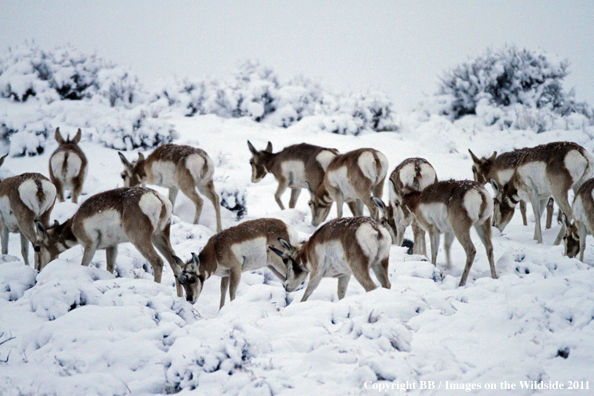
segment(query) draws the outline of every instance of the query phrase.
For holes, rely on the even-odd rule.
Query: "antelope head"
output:
[[[502,232],[511,220],[514,214],[516,205],[520,202],[520,198],[517,193],[517,189],[513,185],[513,179],[502,188],[499,185],[495,180],[491,178],[490,181],[495,193],[494,204],[493,225]]]
[[[252,154],[252,158],[250,160],[250,164],[252,168],[252,175],[251,182],[256,183],[263,179],[269,171],[264,164],[266,159],[272,154],[272,143],[269,141],[266,149],[262,151],[258,151],[248,140],[248,148]]]
[[[380,199],[376,197],[371,198],[375,205],[379,208],[381,213],[380,222],[389,232],[391,237],[392,243],[396,244],[398,239],[397,237],[399,233],[394,219],[394,207],[391,205],[387,205]],[[399,232],[402,233],[403,231]]]
[[[124,171],[120,174],[124,182],[124,187],[132,187],[140,185],[146,177],[145,166],[145,159],[144,154],[140,153],[137,161],[129,162],[124,155],[119,151],[118,154],[124,167]]]
[[[580,238],[577,226],[569,220],[564,213],[562,216],[563,225],[564,224],[566,229],[565,234],[563,238],[564,246],[564,254],[570,258],[576,257],[580,251]]]
[[[192,253],[192,259],[183,266],[181,274],[175,276],[177,280],[182,286],[186,293],[186,300],[192,303],[196,302],[202,290],[203,284],[205,279],[203,274],[200,273],[200,266],[199,257],[194,253]]]
[[[38,251],[40,262],[40,270],[50,262],[54,260],[63,252],[76,243],[76,239],[72,233],[69,221],[67,221],[61,225],[56,219],[52,227],[47,228],[40,222],[36,220],[35,223],[38,240],[38,245],[34,247],[37,253]]]
[[[302,250],[302,245],[297,247],[293,246],[283,238],[278,238],[283,249],[279,249],[273,246],[267,246],[270,250],[279,256],[287,267],[287,277],[284,285],[286,292],[293,292],[304,282],[310,271],[304,264],[300,254]]]
[[[488,184],[487,176],[488,176],[494,161],[497,156],[497,152],[494,152],[491,157],[487,158],[483,158],[479,159],[469,148],[469,152],[473,161],[472,169],[474,180],[482,185]]]

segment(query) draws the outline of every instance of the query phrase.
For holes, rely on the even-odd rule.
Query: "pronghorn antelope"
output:
[[[50,179],[56,187],[57,192],[57,196],[60,202],[64,202],[64,188],[70,188],[72,192],[72,203],[78,203],[78,199],[82,191],[84,181],[87,175],[87,159],[85,155],[78,145],[81,139],[82,132],[80,128],[72,140],[68,137],[65,141],[61,134],[58,127],[55,132],[55,138],[59,146],[50,157],[49,166]]]
[[[337,218],[342,218],[343,203],[346,202],[354,216],[363,216],[363,203],[369,210],[371,216],[378,221],[378,210],[371,198],[372,196],[381,198],[388,167],[388,160],[380,151],[369,148],[363,148],[334,156],[328,166],[323,181],[315,192],[309,204],[312,212],[312,225],[317,226],[327,219],[333,202],[337,201]]]
[[[571,220],[571,207],[568,200],[568,191],[571,187],[576,192],[582,184],[594,174],[594,157],[582,147],[572,142],[555,142],[530,148],[523,149],[521,157],[508,183],[501,185],[495,179],[490,180],[499,198],[495,205],[494,220],[494,225],[502,231],[511,219],[515,207],[520,200],[529,201],[533,207],[535,219],[535,230],[534,239],[542,244],[542,234],[540,220],[544,206],[552,196],[562,212]],[[554,243],[556,245],[560,243],[566,227],[562,224],[561,229]]]
[[[563,221],[566,228],[564,239],[565,253],[568,257],[573,258],[579,253],[579,258],[583,263],[586,244],[587,234],[594,235],[594,177],[584,183],[577,192],[574,198],[572,209],[574,224],[568,220],[567,216],[563,216]]]
[[[299,245],[281,238],[282,247],[268,246],[271,250],[282,258],[287,267],[287,279],[285,283],[286,292],[291,292],[304,282],[305,278],[309,275],[309,282],[301,301],[306,301],[318,286],[323,277],[331,277],[338,278],[338,298],[341,299],[345,296],[350,278],[352,274],[367,292],[377,288],[368,271],[373,270],[382,287],[389,289],[391,285],[388,278],[389,253],[391,244],[389,232],[376,221],[368,217],[359,217],[335,219],[323,225],[303,244]]]
[[[37,173],[26,173],[3,180],[0,184],[0,217],[2,254],[8,254],[8,245],[9,233],[20,233],[21,241],[21,251],[25,264],[29,265],[28,253],[29,241],[34,245],[35,255],[35,268],[40,271],[45,263],[40,252],[41,237],[36,233],[35,223],[38,222],[44,225],[48,225],[56,197],[56,187],[44,176]]]
[[[182,274],[177,278],[186,291],[186,299],[192,303],[196,302],[202,290],[204,282],[213,275],[221,276],[221,289],[220,308],[224,306],[227,290],[229,290],[230,300],[234,300],[241,277],[242,272],[255,270],[266,266],[284,282],[286,277],[286,268],[281,259],[266,249],[270,245],[281,247],[278,239],[287,240],[294,244],[298,244],[298,234],[281,220],[269,218],[261,218],[256,220],[248,221],[227,229],[211,237],[198,256],[192,253],[192,259],[185,264]]]
[[[374,202],[380,209],[383,215],[381,222],[390,232],[393,242],[400,246],[403,242],[405,229],[412,223],[414,238],[413,253],[426,255],[425,231],[420,227],[411,212],[404,208],[401,212],[396,209],[401,204],[403,196],[412,192],[419,192],[424,190],[428,186],[438,181],[435,170],[429,162],[422,158],[408,158],[398,165],[391,174],[389,179],[390,183],[389,192],[389,202],[387,206],[378,198],[373,198]],[[401,213],[405,217],[399,217]]]
[[[309,188],[311,192],[315,192],[323,181],[324,175],[329,163],[338,153],[337,149],[326,148],[304,143],[289,146],[277,153],[272,153],[272,145],[269,141],[265,150],[259,151],[248,141],[248,146],[252,156],[250,162],[252,169],[252,182],[256,183],[263,179],[267,173],[272,173],[279,184],[275,195],[275,199],[281,209],[285,209],[280,197],[287,188],[291,188],[291,197],[289,203],[289,208],[294,208],[302,188]]]
[[[155,282],[160,283],[163,269],[163,261],[156,251],[155,246],[169,263],[174,273],[179,276],[183,263],[175,255],[170,243],[170,232],[172,205],[168,199],[161,194],[151,189],[142,187],[124,187],[96,194],[85,201],[71,218],[62,224],[55,222],[53,227],[48,228],[43,224],[37,223],[38,233],[43,236],[42,247],[48,262],[57,258],[59,254],[79,244],[84,248],[82,264],[88,267],[97,249],[106,249],[107,270],[113,273],[118,250],[118,244],[130,241],[153,268]],[[176,283],[178,297],[183,297],[182,286]]]
[[[137,161],[130,163],[122,153],[118,153],[125,169],[122,173],[125,187],[150,184],[169,188],[169,199],[173,206],[179,189],[194,203],[196,209],[194,224],[198,223],[202,211],[203,199],[196,193],[196,188],[211,201],[215,209],[217,228],[218,233],[222,230],[219,201],[219,197],[215,190],[213,182],[213,175],[215,170],[213,162],[206,152],[200,149],[184,145],[166,144],[157,148],[145,159],[143,154],[139,152],[139,157]]]
[[[499,157],[495,151],[492,156],[488,158],[478,158],[469,148],[469,152],[473,161],[472,169],[474,180],[482,185],[489,183],[490,179],[494,179],[500,187],[509,182],[514,171],[523,156],[525,149],[519,149],[509,152],[502,153]],[[553,208],[554,200],[551,198],[548,202],[547,206],[546,229],[551,228],[553,213]],[[523,199],[520,203],[520,210],[524,226],[527,226],[526,203]],[[496,206],[500,197],[495,196]]]
[[[413,213],[422,228],[429,233],[431,248],[431,261],[435,266],[439,247],[440,234],[445,234],[444,245],[446,256],[447,267],[451,267],[450,249],[455,236],[462,245],[467,255],[466,263],[459,286],[465,285],[476,254],[476,250],[470,236],[470,229],[473,225],[485,247],[490,266],[492,278],[497,279],[494,262],[491,238],[491,215],[493,211],[493,201],[486,189],[476,182],[467,180],[461,181],[450,180],[433,183],[420,192],[412,192],[403,196],[402,203],[396,209],[400,211],[407,210]]]

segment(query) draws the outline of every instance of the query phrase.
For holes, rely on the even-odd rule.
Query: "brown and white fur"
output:
[[[492,156],[488,158],[478,158],[469,148],[469,152],[473,161],[472,169],[474,180],[482,185],[490,183],[490,179],[494,179],[500,187],[509,182],[514,171],[524,154],[524,149],[520,149],[503,153],[497,157],[497,152],[494,152]],[[554,201],[551,197],[547,204],[546,229],[551,229],[554,205]],[[527,226],[526,203],[523,199],[520,203],[520,210],[524,226]],[[495,196],[495,206],[497,206],[501,198],[500,196]],[[559,210],[559,214],[563,213]],[[559,216],[558,221],[561,221]]]
[[[507,184],[501,185],[492,178],[491,182],[494,189],[501,198],[495,208],[494,219],[494,225],[502,231],[512,218],[514,208],[520,200],[529,201],[533,207],[535,219],[535,230],[534,239],[542,244],[542,234],[540,220],[543,209],[548,200],[552,196],[562,212],[571,220],[572,216],[568,196],[569,189],[577,191],[582,184],[594,174],[594,157],[582,147],[572,142],[556,142],[524,149],[511,178]],[[565,232],[565,228],[563,224],[554,244],[559,244]]]
[[[221,288],[220,309],[225,304],[225,296],[228,289],[231,302],[235,299],[242,272],[254,270],[267,267],[284,282],[286,278],[286,267],[278,256],[266,249],[269,245],[281,247],[279,239],[288,240],[294,244],[298,244],[298,234],[281,220],[269,218],[260,218],[260,219],[243,222],[211,237],[197,257],[194,253],[192,259],[184,266],[182,274],[178,278],[186,292],[186,299],[192,303],[196,302],[202,290],[204,282],[213,275],[221,276]]]
[[[294,208],[302,189],[307,188],[315,192],[323,181],[325,172],[330,162],[339,152],[335,149],[321,147],[304,143],[289,146],[277,153],[272,153],[272,145],[269,141],[265,150],[259,151],[248,141],[248,146],[252,156],[250,162],[252,169],[252,182],[256,183],[263,179],[267,173],[272,173],[279,184],[274,196],[277,203],[282,210],[286,209],[281,200],[281,196],[287,188],[291,188],[291,197],[289,203],[289,208]]]
[[[215,168],[212,160],[205,151],[190,146],[170,144],[166,144],[157,148],[145,159],[143,154],[139,153],[138,161],[130,163],[120,152],[120,158],[125,167],[122,176],[126,187],[149,184],[169,188],[169,199],[173,206],[179,189],[193,202],[196,208],[194,224],[198,223],[203,205],[203,199],[196,193],[196,188],[210,200],[214,206],[216,217],[217,231],[221,232],[222,228],[219,201],[219,197],[214,188],[213,179]]]
[[[49,223],[50,215],[56,199],[56,187],[44,176],[37,173],[25,173],[3,180],[0,184],[0,221],[2,254],[8,254],[8,245],[9,233],[20,233],[21,241],[21,251],[25,264],[29,265],[28,253],[29,241],[34,245],[35,255],[35,268],[40,271],[46,260],[40,252],[41,237],[37,234],[35,225],[36,221],[47,226]]]
[[[586,244],[587,235],[594,235],[594,177],[585,182],[578,190],[574,198],[572,209],[573,218],[574,222],[572,223],[568,220],[567,216],[563,216],[563,220],[566,228],[564,239],[565,253],[568,257],[573,258],[579,253],[579,258],[583,263]]]
[[[485,247],[490,266],[492,278],[497,279],[494,262],[491,238],[491,215],[493,211],[493,201],[486,189],[476,182],[467,180],[460,181],[449,180],[435,183],[427,187],[421,192],[412,192],[403,196],[402,203],[397,209],[401,211],[405,208],[414,214],[420,226],[429,233],[431,248],[431,261],[435,266],[439,247],[440,234],[445,234],[444,245],[448,269],[451,265],[450,249],[455,236],[462,245],[467,255],[466,264],[459,285],[464,286],[476,254],[476,250],[470,236],[470,229],[473,225]]]
[[[376,221],[368,217],[359,217],[335,219],[323,225],[303,245],[297,245],[281,238],[282,249],[275,246],[268,247],[281,257],[287,266],[287,279],[285,283],[285,288],[287,292],[295,291],[305,280],[309,274],[309,282],[301,301],[306,301],[317,287],[324,277],[338,278],[338,298],[342,299],[345,295],[352,274],[367,292],[377,288],[368,271],[373,270],[382,287],[391,288],[388,276],[389,255],[391,244],[389,232]]]
[[[155,246],[169,263],[174,273],[179,276],[183,263],[175,255],[170,243],[170,233],[172,206],[169,200],[161,194],[151,189],[143,187],[124,187],[96,194],[83,202],[75,214],[61,225],[56,221],[53,227],[48,228],[38,223],[39,233],[43,235],[42,250],[46,250],[50,261],[55,259],[61,253],[79,244],[83,245],[84,251],[81,264],[85,266],[89,265],[97,249],[106,249],[107,270],[113,274],[119,243],[131,242],[145,259],[150,263],[153,269],[155,282],[160,283],[163,269],[163,261],[156,251]],[[182,286],[177,283],[177,293],[179,297],[183,296]]]
[[[403,196],[412,192],[419,192],[424,190],[428,186],[438,181],[436,173],[433,167],[429,162],[422,158],[408,158],[398,165],[391,174],[389,179],[390,183],[389,192],[389,202],[387,206],[378,198],[372,198],[382,212],[382,216],[381,223],[389,230],[392,237],[392,241],[399,246],[403,244],[405,228],[412,224],[414,238],[413,253],[426,255],[425,231],[420,227],[412,214],[405,207],[401,212],[396,209],[401,204]],[[405,217],[400,217],[401,213]]]
[[[72,193],[72,203],[78,203],[78,199],[82,191],[83,185],[87,175],[87,159],[85,155],[78,145],[81,139],[82,133],[80,128],[72,140],[68,137],[65,141],[61,134],[58,127],[55,132],[55,138],[59,146],[50,157],[49,164],[49,172],[52,183],[56,186],[57,196],[60,202],[64,202],[64,192],[65,188],[71,189]]]
[[[333,202],[336,201],[337,207],[337,218],[342,218],[343,203],[347,203],[354,216],[363,216],[363,203],[369,210],[371,217],[378,221],[378,209],[372,201],[372,196],[382,198],[384,183],[388,168],[388,161],[384,154],[377,150],[369,148],[363,148],[342,154],[336,155],[329,164],[325,174],[323,183],[319,187],[309,203],[312,213],[312,225],[317,226],[327,219]]]

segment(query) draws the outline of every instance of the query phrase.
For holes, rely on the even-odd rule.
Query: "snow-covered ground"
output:
[[[545,244],[539,245],[533,240],[534,217],[525,228],[518,213],[503,234],[492,229],[498,280],[491,279],[483,246],[473,233],[477,254],[466,287],[457,287],[466,257],[459,243],[453,243],[453,267],[446,270],[444,252],[439,252],[437,269],[424,257],[406,255],[405,248],[393,246],[390,253],[390,290],[380,289],[367,293],[352,279],[345,299],[337,301],[337,280],[325,278],[307,302],[299,303],[303,290],[287,294],[278,280],[267,270],[243,273],[237,299],[219,311],[219,277],[209,279],[196,305],[176,297],[172,270],[165,266],[162,285],[154,283],[147,263],[131,244],[121,245],[114,275],[105,271],[105,253],[99,251],[88,268],[80,266],[82,247],[73,247],[38,274],[22,262],[17,234],[11,235],[9,253],[0,260],[0,395],[138,395],[176,393],[180,395],[312,395],[379,394],[379,386],[389,386],[388,394],[400,394],[407,385],[409,394],[501,394],[505,381],[516,388],[505,394],[587,395],[594,393],[594,249],[589,238],[584,263],[564,257],[562,246],[551,246],[560,226],[544,231]],[[537,134],[531,131],[503,132],[477,126],[472,119],[454,124],[440,117],[400,116],[398,132],[342,136],[322,131],[320,120],[312,116],[286,129],[256,123],[249,119],[225,119],[210,115],[187,118],[172,114],[169,120],[180,134],[174,143],[195,145],[207,151],[216,163],[215,187],[230,186],[247,191],[248,213],[244,220],[275,216],[295,228],[304,239],[313,233],[307,192],[303,192],[296,209],[280,211],[273,196],[277,184],[270,174],[257,185],[250,182],[248,139],[260,150],[271,140],[275,152],[290,144],[306,142],[347,151],[365,146],[380,149],[390,160],[390,170],[407,157],[422,156],[432,163],[440,179],[472,177],[468,147],[479,156],[559,140],[574,140],[592,152],[594,141],[586,131],[556,131]],[[184,261],[203,247],[216,228],[213,206],[206,199],[199,225],[192,225],[194,205],[180,193],[174,211],[171,244]],[[89,160],[90,168],[82,199],[121,185],[121,164],[116,151],[90,141],[87,134],[81,145]],[[57,144],[49,142],[42,156],[5,159],[4,173],[39,172],[48,176],[48,159]],[[68,201],[56,204],[51,218],[63,222],[78,208]],[[522,389],[523,383],[561,384],[565,390]],[[222,208],[224,228],[236,225],[235,214]],[[134,160],[138,154],[126,152],[127,157]],[[566,390],[572,384],[578,390]]]

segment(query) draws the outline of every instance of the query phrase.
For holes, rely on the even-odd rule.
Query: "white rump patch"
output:
[[[56,189],[52,182],[45,180],[41,180],[41,186],[44,196],[44,200],[40,201],[37,196],[38,188],[37,190],[37,185],[34,180],[27,180],[18,187],[19,195],[23,203],[37,216],[39,216],[47,211],[54,203],[56,195]]]
[[[166,220],[171,216],[171,204],[168,199],[163,196],[157,196],[150,192],[144,194],[139,201],[139,206],[141,210],[149,219],[154,230],[162,230],[163,226],[166,224]],[[160,218],[162,210],[164,204],[166,205],[166,210],[168,215],[162,223]],[[169,205],[168,211],[166,201]]]
[[[202,180],[207,181],[213,180],[212,179],[215,167],[210,157],[206,156],[206,158],[200,155],[196,154],[192,154],[186,158],[185,164],[187,168],[196,182],[196,184],[201,184]],[[203,170],[206,159],[207,166],[207,171],[203,176]]]
[[[287,179],[289,183],[288,187],[307,188],[305,181],[305,167],[303,162],[299,160],[291,160],[289,161],[285,161],[281,163],[281,167],[282,175]]]
[[[580,180],[584,175],[584,173],[588,165],[588,159],[576,150],[572,150],[566,154],[564,160],[564,164],[570,174],[572,178],[572,186]]]
[[[386,176],[387,172],[388,165],[388,161],[386,157],[380,152],[375,152],[379,160],[381,165],[379,171],[376,167],[376,162],[373,153],[369,151],[364,151],[358,158],[357,162],[363,174],[375,184]]]
[[[379,249],[379,242],[380,242],[378,238],[379,234],[369,223],[362,223],[358,228],[355,234],[356,236],[357,242],[368,259],[374,260],[378,253]],[[388,240],[392,241],[391,238],[388,234]]]
[[[71,179],[79,175],[82,165],[82,161],[80,157],[72,152],[68,152],[67,164],[65,173],[63,173],[63,165],[67,152],[61,151],[51,157],[50,164],[54,176],[63,181],[69,183]]]
[[[420,176],[418,177],[419,187],[419,191],[423,191],[426,187],[435,183],[436,179],[436,174],[434,170],[431,166],[426,163],[420,163]],[[411,188],[414,182],[414,178],[417,176],[415,169],[415,163],[409,163],[400,169],[399,177],[401,182],[406,187]]]
[[[328,150],[322,150],[316,157],[316,161],[320,164],[325,172],[327,168],[332,159],[337,155]]]
[[[480,211],[483,200],[483,198],[479,191],[475,189],[471,189],[465,193],[463,200],[463,204],[470,219],[472,220],[473,224],[478,222],[481,217],[481,211]]]

